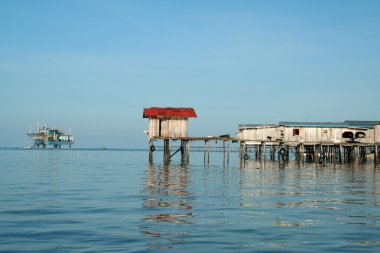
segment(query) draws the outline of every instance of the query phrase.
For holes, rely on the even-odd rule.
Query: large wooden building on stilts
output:
[[[344,161],[365,160],[370,154],[374,154],[375,161],[379,159],[380,131],[380,121],[347,121],[342,122],[280,122],[277,124],[243,124],[239,125],[239,130],[236,137],[240,140],[242,153],[247,159],[249,150],[253,151],[255,157],[259,158],[269,153],[272,160],[276,155],[285,159],[289,159],[289,154],[291,150],[299,161],[305,157],[309,160],[316,161],[335,161],[340,162]]]

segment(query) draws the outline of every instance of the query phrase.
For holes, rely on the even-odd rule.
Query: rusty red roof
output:
[[[156,117],[179,117],[186,118],[193,117],[197,117],[197,116],[193,108],[178,108],[168,107],[164,108],[160,107],[152,107],[150,108],[144,108],[143,117],[143,118]]]

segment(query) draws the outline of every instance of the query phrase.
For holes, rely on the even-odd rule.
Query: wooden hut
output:
[[[148,138],[149,140],[157,138],[169,138],[188,137],[188,119],[192,117],[197,117],[197,116],[193,108],[178,108],[168,107],[164,108],[158,107],[153,107],[149,108],[144,108],[143,118],[149,118],[149,123]]]
[[[169,163],[172,156],[179,151],[181,151],[183,161],[188,163],[188,149],[189,139],[187,139],[188,135],[188,119],[192,117],[197,117],[197,116],[193,108],[178,108],[168,107],[164,108],[158,107],[152,107],[150,108],[144,108],[143,118],[149,118],[149,129],[147,133],[148,137],[149,145],[149,161],[152,162],[153,160],[153,151],[155,150],[155,146],[153,145],[153,141],[157,139],[164,140],[164,159],[165,163]],[[170,153],[170,140],[178,140],[181,139],[181,147],[173,154]]]

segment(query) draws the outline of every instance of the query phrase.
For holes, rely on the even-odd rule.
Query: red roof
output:
[[[181,117],[186,118],[193,117],[197,117],[197,116],[193,108],[176,108],[168,107],[164,108],[158,107],[152,107],[150,108],[144,108],[143,116],[144,118],[155,117]]]

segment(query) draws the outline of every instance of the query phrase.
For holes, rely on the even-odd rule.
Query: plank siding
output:
[[[285,142],[308,143],[317,143],[324,142],[340,144],[341,143],[345,143],[352,140],[346,138],[342,138],[342,134],[345,132],[351,132],[355,135],[357,132],[361,132],[365,133],[365,138],[356,138],[355,141],[362,143],[369,143],[380,142],[380,124],[374,126],[374,129],[368,129],[348,127],[310,127],[270,126],[260,126],[253,128],[241,128],[237,134],[237,138],[243,140],[256,141],[256,142],[272,140],[280,140]]]
[[[187,137],[188,135],[188,119],[186,118],[150,118],[149,125],[149,138],[151,139],[155,137],[168,137],[172,138],[181,137]]]
[[[373,139],[375,143],[380,143],[380,124],[375,124],[374,127],[374,134]]]

